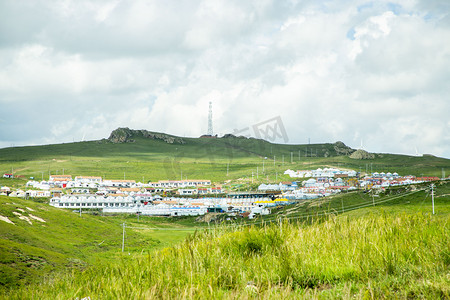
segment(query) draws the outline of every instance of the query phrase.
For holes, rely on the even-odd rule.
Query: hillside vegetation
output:
[[[373,159],[353,159],[348,156],[355,151],[340,142],[325,144],[297,145],[275,144],[262,140],[250,138],[228,136],[223,138],[181,138],[163,134],[125,129],[118,129],[110,138],[98,141],[82,142],[52,145],[8,148],[0,149],[0,172],[7,173],[13,172],[26,178],[48,179],[49,174],[93,175],[106,177],[110,179],[133,179],[139,181],[188,178],[195,179],[202,178],[218,181],[241,179],[249,181],[254,173],[254,182],[285,180],[290,178],[282,175],[286,169],[310,169],[327,166],[353,169],[359,171],[397,172],[403,174],[434,176],[441,176],[442,172],[450,168],[450,160],[427,155],[419,157],[389,154],[376,154]],[[0,179],[0,184],[20,184],[24,179],[10,180]],[[259,174],[256,178],[257,169]]]
[[[48,278],[42,282],[9,291],[3,296],[12,299],[70,299],[88,297],[92,299],[167,299],[218,298],[233,299],[252,298],[273,299],[306,297],[311,298],[367,298],[371,299],[390,298],[408,299],[412,298],[445,299],[450,297],[450,243],[449,226],[450,204],[450,182],[443,182],[437,186],[435,198],[436,215],[431,213],[431,200],[424,185],[414,189],[393,189],[373,206],[367,204],[364,192],[359,195],[352,193],[342,195],[344,202],[356,205],[357,209],[340,214],[332,208],[336,199],[324,199],[315,211],[306,211],[307,202],[280,210],[275,219],[260,219],[254,224],[226,224],[195,232],[182,242],[156,251],[144,246],[140,252],[138,244],[130,256],[117,251],[113,260],[82,269],[78,268]],[[136,235],[146,234],[144,230],[133,230]]]
[[[450,183],[443,181],[436,184],[435,204],[436,214],[432,215],[431,198],[428,184],[393,188],[378,192],[356,191],[308,201],[273,210],[273,214],[253,220],[218,218],[210,224],[199,223],[193,218],[160,218],[125,215],[105,216],[61,210],[33,201],[0,196],[0,298],[17,299],[71,299],[88,297],[92,299],[203,298],[257,298],[261,299],[310,297],[327,298],[410,298],[445,299],[450,297],[450,247],[448,222],[450,214]],[[140,181],[187,178],[199,178],[219,181],[250,182],[254,172],[254,186],[261,182],[291,180],[281,174],[287,169],[314,169],[318,167],[340,167],[365,172],[395,172],[420,176],[441,176],[443,170],[449,174],[450,160],[429,155],[418,157],[389,154],[353,155],[367,159],[355,159],[348,157],[356,151],[340,143],[305,145],[279,145],[260,140],[229,136],[222,138],[184,138],[151,132],[119,129],[105,140],[64,144],[0,149],[0,172],[20,175],[14,179],[0,179],[0,185],[22,186],[29,177],[48,179],[49,174],[94,175],[114,179],[126,178]],[[123,223],[127,225],[125,233],[125,251],[121,252]]]
[[[392,215],[384,213],[373,214],[355,219],[347,216],[330,217],[324,222],[307,225],[286,222],[279,224],[233,230],[219,230],[196,235],[175,247],[149,253],[131,260],[124,258],[110,265],[86,269],[83,273],[67,274],[38,285],[16,291],[9,296],[13,299],[38,299],[86,297],[106,299],[121,299],[236,298],[291,298],[320,296],[326,298],[423,298],[434,299],[450,297],[450,281],[448,277],[450,261],[448,219],[424,214],[409,214]]]
[[[191,222],[182,219],[170,220],[158,218],[143,218],[138,222],[135,216],[124,215],[104,217],[97,215],[84,214],[80,217],[78,213],[54,208],[46,204],[15,198],[0,196],[0,229],[0,288],[11,288],[37,281],[53,272],[63,272],[109,262],[117,258],[120,253],[122,245],[122,222],[129,226],[137,226],[158,227],[172,229],[158,232],[152,230],[140,231],[126,230],[126,253],[131,253],[151,250],[168,246],[181,241],[188,234],[193,231]],[[190,229],[185,231],[176,230],[186,228]],[[11,223],[5,222],[6,217]]]

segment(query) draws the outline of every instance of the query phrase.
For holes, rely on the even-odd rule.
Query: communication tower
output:
[[[212,117],[212,102],[209,102],[209,107],[208,122],[208,126],[207,135],[212,136],[213,136],[213,132]]]

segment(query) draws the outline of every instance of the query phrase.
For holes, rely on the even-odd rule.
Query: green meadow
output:
[[[435,214],[433,214],[429,184],[423,184],[392,188],[377,192],[355,191],[313,200],[301,201],[293,205],[273,209],[272,214],[252,220],[219,218],[208,224],[193,218],[160,218],[129,215],[103,215],[98,211],[80,213],[51,207],[41,199],[26,200],[0,196],[0,215],[13,223],[0,220],[0,299],[138,299],[281,299],[311,298],[316,299],[383,299],[450,299],[450,243],[449,239],[450,181],[436,182],[435,197]],[[146,139],[137,136],[132,143],[115,144],[104,140],[64,144],[0,149],[0,173],[15,173],[16,179],[0,179],[0,185],[20,187],[30,178],[47,179],[50,174],[92,175],[113,179],[125,178],[140,181],[187,178],[209,179],[217,183],[228,182],[238,189],[253,187],[260,183],[292,180],[282,174],[287,169],[311,169],[329,167],[347,168],[363,172],[397,172],[401,175],[441,176],[443,172],[450,173],[450,160],[429,155],[418,157],[390,154],[376,154],[373,159],[354,160],[336,150],[336,144],[290,145],[272,144],[262,140],[239,138],[198,139],[184,138],[186,144],[169,144],[163,141]]]
[[[82,215],[64,210],[59,210],[26,200],[2,198],[2,215],[7,215],[18,225],[2,224],[3,247],[2,276],[6,265],[18,270],[17,260],[24,262],[23,275],[32,271],[41,272],[38,278],[22,278],[27,284],[10,285],[2,290],[2,297],[10,299],[71,299],[89,297],[93,299],[242,299],[318,298],[360,299],[401,298],[448,299],[450,295],[450,237],[449,233],[450,185],[449,181],[438,183],[434,195],[436,213],[432,215],[431,196],[427,185],[393,189],[374,197],[361,191],[324,198],[320,203],[308,201],[280,209],[273,215],[248,223],[240,219],[207,226],[190,218],[140,218],[139,223],[135,216],[118,216]],[[34,221],[31,226],[11,213],[19,208],[28,213],[27,207],[34,210],[33,214],[47,220],[46,224]],[[127,223],[125,251],[121,252],[122,222]],[[347,210],[341,212],[342,202]],[[54,268],[45,268],[46,263]]]
[[[121,257],[123,230],[122,223],[126,225],[124,250],[128,253],[140,253],[170,246],[181,241],[190,233],[194,232],[191,219],[171,219],[142,217],[138,220],[135,216],[126,215],[108,216],[95,215],[91,213],[76,213],[69,210],[60,210],[43,203],[37,203],[33,201],[0,196],[0,215],[9,219],[14,225],[0,220],[0,288],[13,288],[36,282],[54,272],[69,272],[73,269],[81,269],[94,265],[108,264]],[[156,229],[134,230],[129,228],[143,227]]]
[[[228,180],[250,182],[252,178],[254,182],[272,182],[291,179],[283,174],[286,169],[314,169],[320,167],[336,167],[352,169],[363,172],[396,172],[402,175],[431,176],[442,176],[442,170],[450,172],[450,160],[427,155],[419,157],[389,154],[376,154],[374,159],[360,160],[352,159],[336,151],[334,144],[290,145],[273,144],[263,140],[240,138],[184,138],[185,144],[169,144],[163,141],[134,136],[134,142],[114,144],[106,140],[52,145],[6,148],[0,150],[0,173],[12,173],[24,177],[13,180],[0,179],[0,184],[21,185],[27,178],[32,177],[39,180],[48,178],[50,174],[69,174],[73,176],[100,176],[110,179],[132,179],[139,181],[175,180],[180,178],[197,179],[209,179],[215,182],[222,182]]]

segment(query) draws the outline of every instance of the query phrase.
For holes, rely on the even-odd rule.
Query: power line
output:
[[[184,231],[207,230],[218,230],[232,228],[236,229],[241,227],[259,225],[258,223],[233,224],[225,225],[210,227],[199,227],[177,228],[169,228],[147,227],[140,227],[128,226],[124,223],[120,225],[123,227],[122,248],[122,252],[124,252],[125,234],[125,228],[135,229],[140,230],[149,230],[172,231]],[[344,205],[341,211],[333,209],[333,212],[324,212],[313,214],[302,214],[290,217],[274,216],[273,218],[269,219],[262,220],[262,222],[267,223],[277,222],[281,220],[281,218],[284,220],[293,220],[309,218],[323,216],[327,216],[337,214],[372,206],[374,205],[373,199],[368,201],[360,204],[347,206],[344,211]],[[426,190],[424,189],[420,189],[418,190],[396,196],[383,200],[376,202],[379,204],[384,203],[408,196]],[[433,213],[434,215],[434,191],[432,188]],[[431,186],[434,188],[434,185]]]

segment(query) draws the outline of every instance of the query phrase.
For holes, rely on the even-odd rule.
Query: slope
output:
[[[139,131],[130,130],[129,137],[125,142],[114,142],[108,139],[96,141],[51,145],[7,148],[0,149],[0,172],[7,173],[13,172],[26,178],[48,179],[49,174],[61,174],[102,176],[112,179],[126,178],[141,181],[187,178],[206,178],[215,181],[235,180],[240,178],[247,181],[251,180],[253,171],[256,182],[284,180],[290,179],[281,175],[287,169],[309,169],[330,166],[354,169],[358,171],[396,172],[403,174],[441,176],[443,170],[450,170],[450,160],[429,155],[420,157],[389,154],[377,154],[373,159],[357,160],[347,157],[353,150],[342,143],[301,145],[275,144],[262,140],[250,138],[228,136],[223,138],[188,138],[172,137],[184,141],[170,143],[164,140],[147,138]],[[0,179],[0,184],[21,184],[23,180],[10,180]]]
[[[97,215],[86,214],[80,215],[67,210],[56,209],[48,205],[22,199],[0,196],[0,287],[8,288],[18,286],[38,280],[54,271],[61,272],[71,268],[83,268],[89,265],[107,263],[119,255],[122,245],[122,222],[129,226],[145,226],[166,228],[165,232],[126,230],[125,249],[129,253],[146,251],[167,246],[182,240],[191,230],[181,231],[176,229],[193,227],[190,220],[171,220],[156,218],[147,218],[141,217],[139,222],[132,216],[123,215],[104,217]]]
[[[195,234],[176,246],[143,255],[136,255],[127,260],[125,256],[110,265],[64,275],[39,285],[33,285],[13,291],[7,296],[12,299],[51,298],[81,298],[86,297],[104,299],[116,298],[127,299],[287,299],[311,298],[364,299],[401,298],[447,299],[450,295],[448,272],[450,264],[450,254],[448,228],[450,196],[448,182],[438,187],[436,198],[437,214],[431,215],[429,205],[422,205],[425,194],[406,194],[400,190],[391,191],[401,197],[387,205],[388,201],[340,215],[330,215],[303,222],[299,219],[252,226],[222,226],[214,230]],[[345,199],[355,195],[343,195]]]

